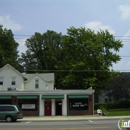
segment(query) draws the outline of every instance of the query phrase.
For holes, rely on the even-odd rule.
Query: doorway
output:
[[[51,101],[45,101],[45,105],[44,103],[45,107],[45,116],[51,116],[51,112],[52,106],[51,105]]]
[[[55,102],[56,104],[56,115],[62,115],[62,101],[57,101]]]

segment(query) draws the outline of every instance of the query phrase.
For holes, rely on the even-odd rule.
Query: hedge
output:
[[[100,109],[102,107],[108,110],[109,109],[119,109],[126,108],[130,108],[130,101],[119,101],[121,102],[107,103],[95,103],[94,106],[94,110]]]

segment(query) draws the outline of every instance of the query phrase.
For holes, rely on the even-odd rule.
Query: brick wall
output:
[[[67,115],[93,115],[93,106],[94,108],[93,103],[93,95],[89,95],[88,102],[88,110],[69,110],[69,100],[67,96]]]

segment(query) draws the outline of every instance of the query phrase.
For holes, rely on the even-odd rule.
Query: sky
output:
[[[130,0],[0,0],[0,25],[3,25],[3,28],[11,29],[14,35],[14,38],[19,44],[18,50],[20,54],[25,52],[27,48],[26,49],[25,43],[26,39],[32,36],[36,32],[44,33],[48,30],[52,30],[62,34],[66,34],[68,28],[72,27],[72,26],[77,28],[84,27],[87,29],[90,28],[96,32],[100,30],[107,30],[114,35],[115,39],[121,40],[124,45],[123,48],[120,49],[119,54],[121,56],[121,60],[117,63],[113,65],[112,69],[116,71],[130,71]]]

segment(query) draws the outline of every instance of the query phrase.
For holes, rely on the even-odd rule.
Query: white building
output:
[[[64,116],[69,115],[80,115],[93,114],[94,105],[93,96],[94,91],[93,89],[81,90],[58,90],[54,89],[55,80],[54,75],[54,73],[50,73],[38,74],[39,73],[33,74],[23,74],[18,71],[10,65],[8,64],[1,68],[0,71],[0,104],[15,104],[20,106],[23,111],[23,114],[27,116],[42,116],[51,115],[49,116],[62,115]]]

